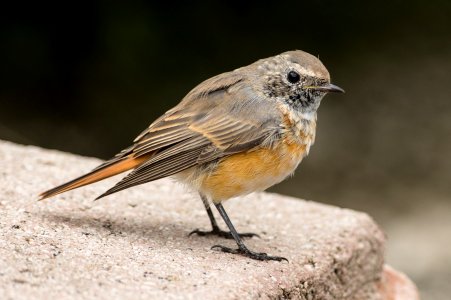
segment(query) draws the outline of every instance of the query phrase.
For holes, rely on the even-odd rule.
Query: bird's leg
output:
[[[215,204],[215,205],[223,219],[229,228],[231,234],[235,240],[238,246],[238,249],[234,249],[230,248],[220,245],[214,245],[211,249],[218,249],[224,252],[235,254],[239,254],[253,259],[265,261],[268,260],[273,260],[280,261],[284,260],[289,261],[283,257],[274,256],[270,256],[265,253],[254,252],[248,249],[243,242],[240,237],[229,218],[224,209],[221,203]]]
[[[202,236],[214,235],[222,237],[228,239],[232,239],[234,238],[231,232],[221,230],[217,224],[209,203],[207,197],[201,194],[200,195],[200,196],[204,205],[211,223],[212,229],[211,231],[204,231],[197,229],[193,230],[189,235],[196,234]],[[258,234],[250,233],[242,233],[237,235],[243,238],[260,237]]]

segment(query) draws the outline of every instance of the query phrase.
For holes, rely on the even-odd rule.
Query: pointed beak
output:
[[[312,89],[319,90],[327,92],[341,93],[345,93],[345,91],[341,88],[333,84],[329,83],[326,84],[321,86],[313,86],[308,88]]]
[[[333,84],[330,83],[326,85],[325,88],[327,92],[344,93],[346,92],[341,88]]]

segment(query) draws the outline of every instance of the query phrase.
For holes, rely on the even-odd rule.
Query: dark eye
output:
[[[297,72],[293,71],[290,71],[287,76],[287,80],[291,83],[293,84],[299,82],[300,78],[300,76]]]

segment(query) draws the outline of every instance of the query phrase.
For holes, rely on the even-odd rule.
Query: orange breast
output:
[[[202,178],[200,186],[200,192],[210,197],[212,201],[217,203],[230,198],[250,193],[256,191],[261,191],[283,180],[293,172],[306,154],[306,149],[307,145],[295,143],[292,140],[284,139],[275,147],[271,149],[260,149],[249,152],[235,154],[221,160],[215,169],[208,175]]]

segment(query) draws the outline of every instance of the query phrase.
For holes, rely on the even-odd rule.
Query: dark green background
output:
[[[277,192],[365,211],[374,216],[389,235],[388,261],[405,271],[416,281],[428,299],[443,299],[451,290],[451,254],[447,247],[451,247],[451,160],[451,1],[438,1],[292,1],[288,2],[242,1],[222,1],[178,4],[174,2],[114,1],[59,2],[50,4],[17,2],[0,8],[0,138],[17,142],[105,158],[128,146],[132,139],[157,117],[177,103],[196,84],[212,76],[288,50],[301,49],[319,56],[331,73],[333,82],[347,90],[346,95],[328,95],[320,108],[317,141],[309,156],[301,165],[295,177],[274,188]]]

